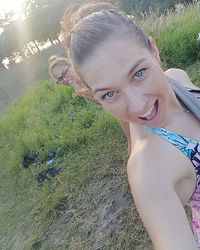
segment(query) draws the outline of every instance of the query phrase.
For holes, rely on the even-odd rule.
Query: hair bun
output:
[[[105,10],[115,10],[119,9],[115,6],[109,3],[100,2],[98,3],[92,2],[94,3],[78,4],[69,4],[71,5],[67,8],[60,24],[61,26],[61,38],[63,45],[69,47],[69,45],[70,35],[76,25],[80,23],[83,19],[95,12],[97,12]]]

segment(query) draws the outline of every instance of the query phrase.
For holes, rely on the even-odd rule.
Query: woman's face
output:
[[[81,69],[81,73],[84,80],[91,88],[95,97],[105,109],[121,120],[131,122],[142,124],[152,127],[158,127],[163,126],[168,121],[169,115],[168,109],[171,104],[171,99],[173,95],[163,71],[160,65],[159,53],[154,40],[150,38],[152,48],[151,52],[146,48],[138,44],[128,37],[127,39],[115,40],[110,40],[99,46],[92,56],[86,61]]]
[[[55,64],[53,68],[52,67],[52,72],[51,72],[53,76],[57,81],[57,83],[71,85],[72,83],[72,82],[69,72],[69,67],[68,65],[63,63],[64,64]]]

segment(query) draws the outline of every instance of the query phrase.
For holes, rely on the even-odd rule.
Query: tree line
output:
[[[58,37],[60,29],[59,23],[70,0],[28,0],[24,2],[23,10],[24,16],[23,20],[17,21],[13,20],[13,12],[6,13],[2,16],[0,16],[0,27],[3,31],[0,35],[0,67],[5,67],[2,63],[4,58],[9,58],[10,63],[14,63],[17,56],[22,58],[22,59],[40,51],[39,44],[49,41],[53,44],[56,39],[59,43],[59,37]],[[115,4],[119,5],[120,8],[129,14],[136,15],[139,17],[146,15],[151,11],[155,9],[157,13],[164,13],[168,9],[174,9],[177,3],[186,4],[193,2],[193,0],[148,0],[150,1],[142,0],[119,0],[115,1],[110,0]],[[76,0],[76,2],[86,2],[83,0]]]

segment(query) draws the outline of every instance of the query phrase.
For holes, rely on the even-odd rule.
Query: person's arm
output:
[[[173,173],[170,173],[167,169],[172,168],[167,164],[172,164],[166,159],[160,160],[159,156],[144,160],[145,156],[141,157],[137,157],[137,152],[133,158],[129,160],[128,167],[128,176],[133,196],[137,209],[154,245],[156,250],[198,250],[197,244],[192,233],[185,211],[175,190]],[[151,165],[153,162],[154,166]]]

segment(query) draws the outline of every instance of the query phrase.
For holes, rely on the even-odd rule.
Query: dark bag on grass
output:
[[[175,93],[177,97],[191,113],[200,121],[200,100],[196,97],[186,88],[173,79],[169,78],[169,82],[170,82]],[[192,92],[200,93],[200,90],[195,90]]]

